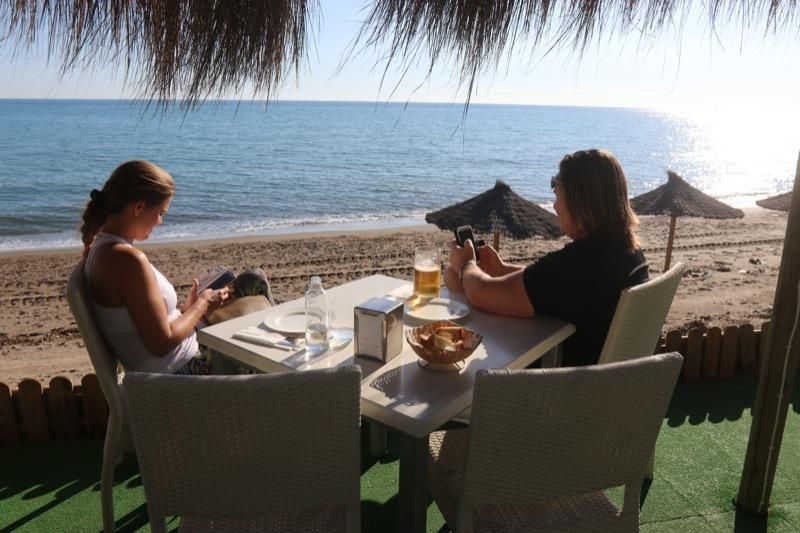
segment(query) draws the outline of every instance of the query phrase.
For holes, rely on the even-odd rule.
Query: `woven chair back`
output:
[[[684,263],[677,263],[671,269],[654,279],[639,285],[623,290],[621,295],[599,358],[599,364],[609,363],[653,354],[684,270]]]
[[[356,365],[341,368],[291,373],[229,376],[182,376],[128,372],[124,383],[128,394],[131,423],[153,531],[162,529],[164,516],[181,516],[184,527],[193,521],[203,523],[202,529],[226,523],[231,530],[249,527],[266,530],[315,530],[314,513],[334,511],[340,524],[337,530],[357,531],[359,523],[360,479],[360,370]],[[327,521],[317,521],[321,530],[331,527]]]
[[[110,413],[124,419],[124,400],[121,395],[119,384],[122,377],[122,371],[118,364],[118,359],[111,350],[98,328],[94,316],[90,303],[83,271],[85,262],[81,260],[71,273],[67,287],[67,298],[69,306],[87,350],[102,391],[107,401]]]
[[[624,485],[635,495],[636,513],[638,517],[638,492],[682,364],[682,356],[675,352],[617,363],[584,367],[526,370],[482,370],[477,374],[473,405],[470,442],[465,473],[464,504],[466,509],[476,509],[483,505],[519,504],[528,505]]]

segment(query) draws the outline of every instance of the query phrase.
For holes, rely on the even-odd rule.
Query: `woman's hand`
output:
[[[192,287],[186,300],[181,306],[181,311],[183,314],[187,310],[197,301],[198,297],[198,291],[199,283],[196,277],[193,281]]]
[[[211,289],[206,289],[199,295],[199,299],[206,303],[206,314],[209,314],[219,308],[222,307],[229,296],[230,288],[227,287],[215,290]]]

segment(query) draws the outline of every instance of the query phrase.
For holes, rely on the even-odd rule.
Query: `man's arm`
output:
[[[535,311],[528,297],[524,281],[524,269],[520,268],[504,275],[493,277],[481,269],[473,260],[464,263],[461,270],[461,287],[471,306],[479,310],[509,317],[534,317]]]

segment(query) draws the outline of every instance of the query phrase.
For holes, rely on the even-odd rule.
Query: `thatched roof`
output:
[[[293,69],[297,73],[305,51],[308,22],[317,7],[317,0],[234,0],[214,1],[111,0],[0,0],[0,41],[15,41],[17,54],[42,41],[47,44],[49,55],[60,55],[64,71],[82,65],[97,67],[119,66],[126,72],[126,83],[145,97],[163,103],[178,98],[191,105],[210,97],[233,92],[239,94],[246,88],[269,95]]]
[[[742,211],[729,206],[711,197],[690,185],[676,173],[668,170],[668,182],[652,191],[643,194],[630,200],[631,206],[636,213],[642,215],[666,215],[678,217],[683,216],[699,217],[716,219],[739,218],[745,216]]]
[[[439,228],[451,230],[463,225],[471,225],[476,232],[486,234],[496,232],[515,239],[529,238],[538,235],[549,238],[558,238],[561,234],[557,217],[536,204],[517,195],[505,182],[498,180],[493,188],[467,200],[425,215],[426,222],[436,224]]]
[[[497,68],[503,54],[510,53],[515,46],[521,43],[532,52],[538,50],[547,53],[562,46],[580,53],[596,39],[614,34],[634,33],[640,40],[652,39],[666,27],[680,27],[694,3],[680,0],[566,0],[562,1],[520,0],[516,1],[500,0],[375,0],[356,40],[364,46],[387,47],[386,68],[395,62],[406,66],[418,63],[428,63],[430,75],[437,63],[454,62],[461,84],[467,87],[467,101],[479,73]],[[764,22],[764,32],[774,31],[783,26],[797,26],[800,3],[777,0],[714,0],[703,3],[710,24],[738,19],[743,27],[751,28]]]
[[[126,73],[126,83],[142,96],[162,102],[175,98],[185,98],[190,105],[207,98],[250,90],[269,96],[293,70],[296,74],[305,53],[309,24],[319,8],[317,0],[168,0],[0,0],[0,42],[13,41],[18,55],[31,46],[45,44],[52,56],[60,57],[64,71],[80,66],[119,67]],[[478,73],[498,67],[500,57],[523,40],[532,51],[564,47],[580,52],[597,37],[630,31],[644,39],[652,38],[665,27],[679,26],[694,2],[671,0],[542,1],[538,0],[373,0],[353,47],[376,46],[387,67],[398,61],[408,66],[426,62],[431,70],[439,61],[453,61],[460,82],[469,88],[468,99]],[[739,19],[746,28],[764,22],[766,31],[797,24],[800,3],[775,0],[715,0],[705,3],[710,23]]]
[[[792,197],[792,191],[785,193],[764,199],[756,201],[756,204],[764,208],[785,211],[789,211]]]

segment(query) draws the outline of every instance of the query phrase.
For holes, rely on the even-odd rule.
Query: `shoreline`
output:
[[[285,240],[299,238],[308,238],[331,237],[365,233],[388,234],[406,231],[440,231],[435,227],[422,221],[418,221],[405,224],[357,228],[347,227],[344,223],[340,229],[332,226],[315,226],[308,229],[298,226],[296,230],[270,232],[266,233],[256,232],[238,235],[231,235],[225,234],[213,237],[192,237],[147,241],[136,241],[135,246],[148,250],[175,247],[227,243],[252,243],[267,240]],[[82,253],[82,246],[76,245],[68,247],[40,248],[0,249],[0,258],[31,254],[32,255],[40,254]]]
[[[352,221],[337,223],[307,224],[301,223],[240,232],[227,231],[214,234],[203,232],[188,236],[156,238],[153,242],[147,242],[146,246],[159,245],[170,245],[197,242],[201,243],[228,240],[256,240],[276,236],[314,236],[364,231],[368,232],[385,230],[390,231],[398,229],[429,226],[422,215],[418,217],[384,218],[368,221]],[[20,239],[26,244],[18,248],[2,248],[3,244],[0,240],[0,257],[13,253],[58,252],[66,252],[80,249],[78,229],[72,232],[44,233],[44,242],[55,241],[75,241],[72,245],[35,246],[38,234],[13,236],[14,239]],[[765,195],[742,194],[716,198],[744,212],[761,209],[755,202]],[[552,202],[536,204],[553,213]],[[29,241],[34,246],[28,246]]]
[[[311,275],[320,275],[326,288],[376,273],[411,280],[414,247],[422,244],[444,246],[452,239],[452,233],[427,224],[377,229],[332,229],[324,231],[141,244],[153,264],[175,285],[180,299],[184,298],[193,278],[218,265],[238,271],[261,266],[270,277],[274,296],[279,303],[301,297]],[[752,324],[758,329],[771,314],[788,214],[756,207],[745,209],[745,218],[732,220],[678,219],[672,262],[685,262],[686,269],[664,329]],[[76,382],[93,371],[63,295],[68,276],[81,257],[80,248],[62,250],[28,250],[1,252],[0,270],[4,291],[0,298],[0,381],[14,388],[22,378],[29,377],[45,383],[58,374]],[[668,217],[642,217],[639,234],[649,264],[651,277],[656,277],[663,267]],[[502,238],[500,253],[506,258],[524,265],[568,242],[564,237],[555,240],[531,239],[516,241]]]

